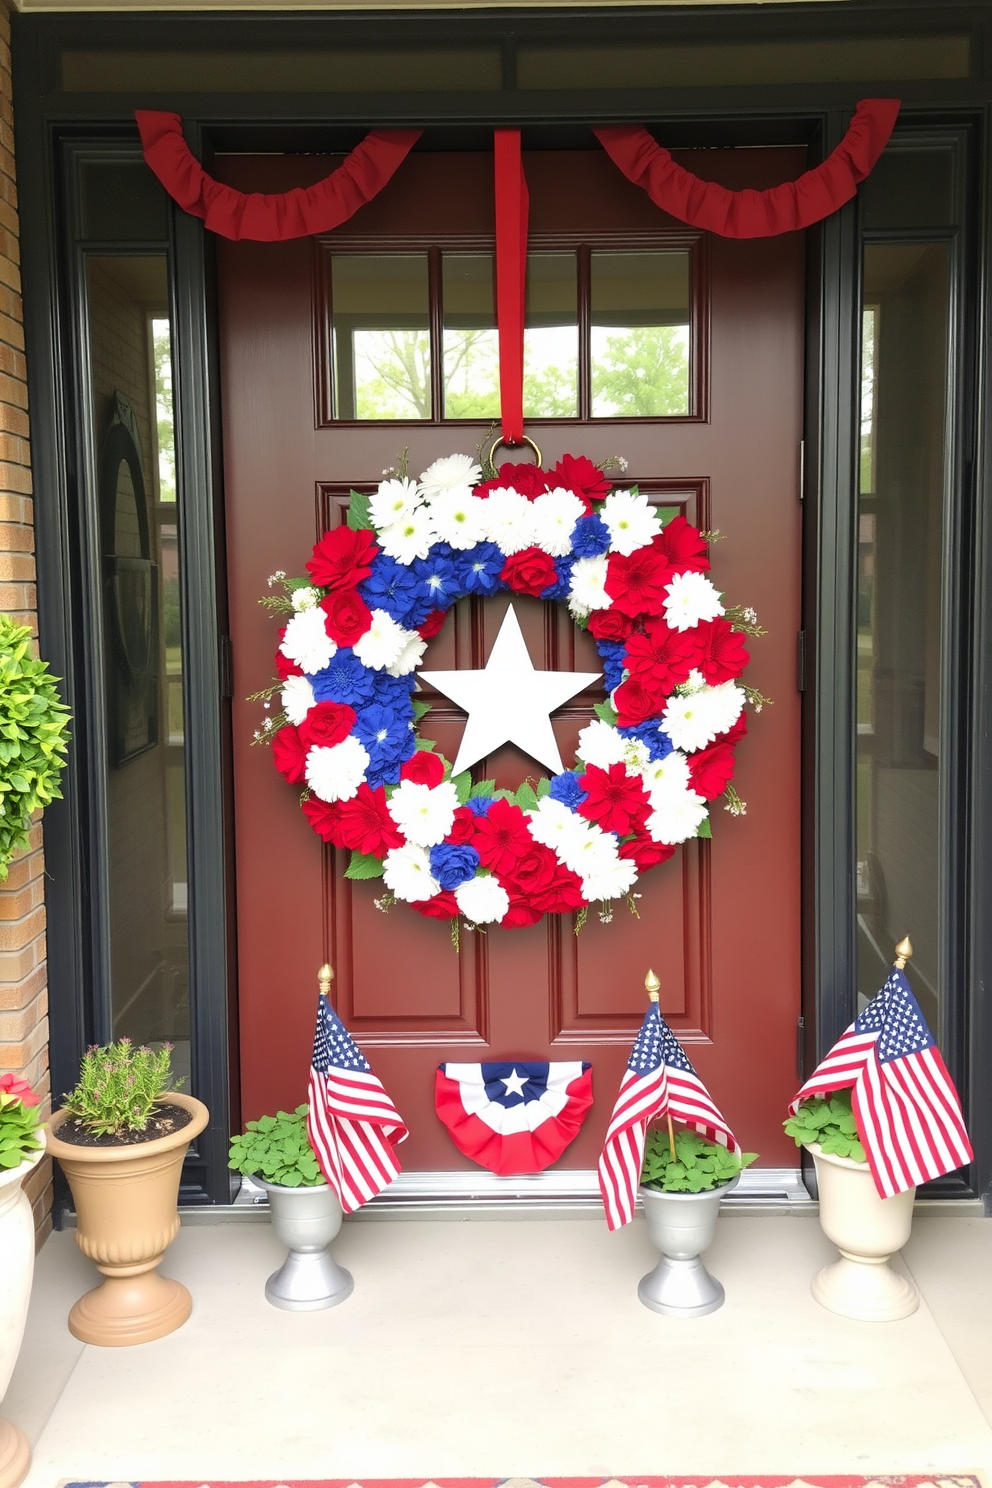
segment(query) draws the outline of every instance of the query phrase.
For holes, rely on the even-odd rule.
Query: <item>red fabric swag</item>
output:
[[[761,191],[750,189],[732,191],[714,182],[706,182],[674,163],[669,151],[658,144],[644,126],[611,126],[595,128],[594,132],[619,169],[635,184],[643,188],[658,207],[684,223],[730,238],[758,238],[801,230],[829,216],[855,195],[857,185],[869,175],[891,135],[901,105],[898,99],[867,99],[860,101],[845,137],[824,162],[795,180]]]
[[[184,210],[203,219],[209,230],[232,240],[281,241],[330,231],[345,221],[382,189],[420,136],[421,129],[373,130],[346,158],[341,166],[316,185],[278,194],[244,193],[212,179],[197,161],[183,137],[181,118],[176,113],[139,110],[135,115],[147,163],[166,190]]]

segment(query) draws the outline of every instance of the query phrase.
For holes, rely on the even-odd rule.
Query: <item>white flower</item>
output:
[[[455,786],[449,781],[433,787],[403,779],[389,800],[388,809],[393,820],[409,841],[421,847],[429,847],[440,843],[450,830],[458,803]]]
[[[674,689],[679,696],[689,696],[699,692],[707,686],[705,679],[701,671],[696,668],[692,668],[684,683],[680,684]]]
[[[428,500],[450,490],[475,485],[480,479],[482,472],[480,467],[470,456],[462,454],[455,454],[437,459],[422,474],[420,480],[420,489]]]
[[[452,548],[463,550],[473,547],[482,540],[485,534],[485,502],[472,496],[470,487],[466,486],[442,492],[430,502],[430,513],[437,537],[450,544]]]
[[[280,647],[281,653],[308,673],[313,674],[323,670],[334,656],[338,648],[326,631],[324,610],[319,609],[301,610],[292,616],[287,623]]]
[[[310,682],[305,676],[290,676],[285,680],[281,694],[281,705],[287,717],[292,724],[299,725],[314,706],[316,701]]]
[[[696,572],[677,573],[664,590],[667,596],[664,606],[665,621],[673,630],[684,631],[693,628],[704,620],[712,620],[725,612],[718,593],[711,582],[703,574]]]
[[[600,719],[596,719],[579,732],[576,755],[588,765],[594,765],[602,769],[608,769],[612,765],[625,762],[625,747],[628,741],[616,728]]]
[[[637,880],[638,874],[636,865],[632,860],[622,859],[614,852],[610,857],[605,854],[597,857],[590,869],[582,878],[583,895],[589,903],[617,898],[629,892]]]
[[[600,514],[609,529],[611,538],[610,551],[623,555],[628,555],[649,544],[661,529],[656,509],[649,504],[647,496],[626,490],[615,490],[606,499]]]
[[[678,792],[673,790],[659,797],[654,810],[646,822],[647,831],[654,841],[674,845],[685,841],[697,835],[699,827],[708,814],[706,802],[693,791]]]
[[[705,686],[689,695],[674,695],[669,698],[663,711],[663,727],[676,748],[690,754],[703,748],[729,729],[739,716],[745,700],[744,692],[731,681],[716,687]]]
[[[420,496],[416,483],[405,479],[389,479],[381,482],[376,493],[369,501],[369,515],[375,529],[385,529],[408,518],[420,504]]]
[[[508,488],[496,488],[484,501],[485,534],[507,557],[534,544],[534,522],[531,502],[521,494]]]
[[[732,680],[713,687],[707,687],[708,704],[712,711],[713,720],[718,735],[728,731],[738,719],[745,705],[746,695],[743,689]]]
[[[320,799],[329,802],[348,800],[355,796],[370,762],[370,756],[359,740],[353,735],[348,735],[343,741],[331,747],[315,746],[308,751],[305,766],[307,784]]]
[[[572,568],[569,601],[569,607],[573,614],[579,611],[587,613],[593,610],[610,608],[611,600],[604,589],[607,575],[607,555],[577,559]]]
[[[404,644],[403,648],[394,662],[386,668],[389,675],[396,677],[407,675],[414,670],[422,659],[428,643],[415,632],[404,632],[408,637]]]
[[[365,666],[375,670],[381,670],[396,663],[411,634],[383,609],[373,609],[370,628],[353,644],[354,653]]]
[[[605,837],[601,829],[575,813],[563,804],[547,797],[542,800],[537,808],[529,813],[528,825],[532,837],[553,851],[562,863],[577,873],[583,873],[592,861],[596,861],[597,843]]]
[[[320,591],[310,586],[304,586],[293,591],[291,598],[294,610],[297,612],[314,609],[319,603],[321,596]]]
[[[531,505],[535,542],[551,556],[561,557],[570,553],[572,533],[576,523],[585,513],[585,507],[581,500],[571,492],[559,487],[539,496]]]
[[[419,558],[426,558],[435,539],[434,529],[428,510],[422,506],[409,513],[400,520],[380,531],[378,535],[379,544],[383,551],[398,562],[407,565]]]
[[[454,894],[459,910],[470,923],[477,924],[491,923],[501,920],[509,906],[509,897],[506,891],[492,875],[482,875],[466,881],[456,887]]]
[[[428,899],[440,892],[440,885],[430,872],[429,852],[423,847],[408,843],[401,847],[389,850],[385,856],[383,877],[387,888],[399,899],[409,902],[420,902]]]
[[[647,746],[639,739],[632,737],[624,737],[624,752],[623,759],[628,775],[637,775],[643,765],[649,762],[650,752]]]
[[[689,789],[691,777],[688,762],[685,755],[674,749],[665,758],[651,761],[640,771],[643,783],[653,807],[657,806],[664,797],[683,793]]]

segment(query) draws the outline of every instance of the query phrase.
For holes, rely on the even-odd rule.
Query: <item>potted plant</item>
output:
[[[265,1296],[272,1305],[286,1310],[301,1311],[329,1308],[345,1300],[353,1292],[353,1277],[335,1262],[328,1247],[340,1230],[343,1212],[338,1197],[324,1179],[307,1136],[306,1122],[307,1106],[303,1104],[292,1113],[282,1111],[247,1122],[244,1134],[231,1138],[230,1168],[260,1179],[267,1192],[273,1225],[279,1238],[290,1250],[285,1263],[266,1280]]]
[[[62,795],[57,782],[66,760],[68,712],[59,697],[47,664],[31,655],[31,630],[0,614],[0,881],[6,879],[13,854],[26,843],[32,815]]]
[[[738,1155],[688,1129],[649,1130],[642,1168],[640,1192],[649,1234],[662,1257],[658,1264],[639,1284],[638,1295],[644,1305],[661,1314],[683,1317],[703,1316],[718,1309],[726,1299],[723,1286],[709,1274],[699,1256],[712,1243],[722,1198],[738,1184],[742,1169],[756,1159],[756,1153]]]
[[[201,1102],[170,1087],[170,1045],[156,1051],[134,1045],[126,1036],[109,1045],[89,1049],[83,1057],[80,1082],[49,1121],[47,1149],[58,1160],[70,1184],[77,1216],[76,1241],[107,1279],[75,1304],[69,1314],[69,1330],[82,1341],[107,1346],[125,1346],[149,1341],[174,1331],[188,1318],[193,1304],[182,1283],[159,1276],[157,1266],[180,1227],[177,1204],[182,1164],[190,1142],[206,1128],[209,1112]]]
[[[4,1280],[0,1290],[0,1403],[9,1384],[21,1345],[31,1291],[35,1250],[34,1219],[29,1201],[21,1185],[44,1156],[45,1146],[41,1137],[37,1097],[27,1082],[10,1073],[0,1074],[0,1276]],[[24,1433],[10,1422],[0,1418],[0,1483],[5,1488],[16,1488],[27,1473],[30,1463],[30,1448]]]
[[[825,1097],[813,1096],[801,1102],[795,1114],[784,1121],[784,1130],[811,1153],[816,1171],[821,1229],[842,1253],[839,1260],[823,1268],[812,1281],[812,1294],[822,1306],[840,1315],[866,1321],[888,1321],[911,1315],[920,1303],[913,1281],[892,1270],[886,1262],[909,1241],[916,1187],[887,1198],[879,1195],[859,1137],[849,1089],[841,1089]]]

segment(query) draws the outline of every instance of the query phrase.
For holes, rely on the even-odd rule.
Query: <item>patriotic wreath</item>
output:
[[[400,899],[426,916],[474,925],[534,925],[545,913],[578,912],[580,925],[593,903],[607,921],[618,898],[633,908],[638,874],[672,856],[678,843],[710,835],[709,803],[722,794],[734,815],[745,810],[732,785],[735,746],[746,731],[744,704],[766,701],[737,682],[749,659],[741,634],[761,634],[752,609],[727,609],[708,577],[707,538],[678,514],[666,523],[638,489],[613,489],[605,472],[586,458],[567,455],[550,471],[522,463],[486,472],[468,456],[456,454],[436,460],[417,480],[391,472],[372,497],[352,491],[347,524],[329,531],[314,547],[306,580],[273,574],[263,605],[288,617],[278,636],[277,681],[252,700],[281,696],[282,716],[267,714],[254,739],[271,743],[276,766],[290,784],[303,786],[302,809],[319,837],[351,853],[346,877],[384,880],[383,908]],[[417,726],[429,707],[415,697],[417,666],[452,605],[467,595],[486,597],[505,591],[566,603],[576,623],[595,637],[609,699],[580,733],[575,767],[510,792],[453,771]]]

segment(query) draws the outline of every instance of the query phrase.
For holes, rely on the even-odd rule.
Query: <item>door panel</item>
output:
[[[607,925],[592,914],[578,937],[571,917],[555,917],[527,930],[464,933],[456,953],[447,928],[398,904],[385,917],[375,906],[382,884],[345,881],[342,862],[315,837],[264,749],[249,745],[259,710],[241,700],[271,677],[276,626],[256,602],[273,570],[300,573],[316,535],[344,518],[349,486],[370,488],[406,444],[415,473],[443,453],[475,450],[485,426],[465,423],[335,424],[329,417],[320,244],[219,244],[227,521],[235,696],[235,781],[243,1112],[245,1119],[303,1099],[313,1026],[316,969],[328,944],[336,970],[335,1001],[411,1127],[400,1157],[408,1169],[466,1168],[433,1112],[433,1070],[444,1058],[587,1058],[593,1062],[596,1104],[561,1166],[594,1167],[629,1046],[644,1009],[644,971],[652,964],[662,979],[662,1007],[745,1146],[758,1149],[766,1166],[795,1163],[779,1122],[795,1083],[796,1020],[799,1012],[799,701],[795,685],[795,649],[800,609],[800,507],[797,488],[802,402],[803,243],[794,235],[755,242],[707,241],[700,246],[693,325],[696,413],[673,421],[547,421],[527,426],[551,465],[567,450],[599,460],[621,453],[650,498],[727,537],[712,546],[713,581],[735,602],[754,604],[769,635],[753,642],[747,681],[776,702],[750,721],[734,781],[749,810],[739,819],[714,811],[713,842],[693,841],[638,883],[637,919],[621,904]],[[485,243],[492,234],[492,157],[414,154],[380,196],[328,239],[329,244]],[[532,246],[582,240],[619,249],[670,229],[673,243],[688,238],[599,153],[547,153],[525,157],[532,202]],[[590,640],[573,626],[564,608],[513,599],[536,667],[598,670]],[[462,603],[429,648],[423,667],[483,666],[510,596]],[[707,152],[687,164],[729,185],[766,185],[798,174],[804,159],[794,151]],[[320,178],[331,161],[241,157],[221,162],[220,175],[243,189],[279,190]],[[440,698],[423,726],[452,759],[464,715]],[[587,694],[556,714],[556,733],[567,761],[596,694]],[[508,747],[484,765],[504,785],[541,773],[532,761]]]

